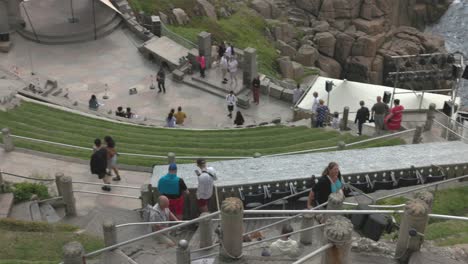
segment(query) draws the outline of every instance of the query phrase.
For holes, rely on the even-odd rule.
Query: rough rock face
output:
[[[280,15],[280,11],[276,5],[270,0],[253,0],[251,4],[253,9],[255,10],[261,15],[265,18],[276,18]]]
[[[284,78],[294,79],[302,77],[304,74],[304,69],[302,65],[296,62],[292,61],[291,61],[290,57],[286,56],[282,57],[280,57],[277,61],[279,65],[281,73],[282,74]]]
[[[181,25],[183,25],[189,23],[190,20],[188,16],[184,10],[180,8],[174,8],[172,11],[178,24]]]
[[[355,81],[369,82],[379,84],[384,83],[388,72],[392,71],[387,62],[390,56],[411,54],[430,53],[444,51],[444,39],[423,33],[413,27],[422,27],[438,18],[447,7],[451,0],[436,0],[432,1],[414,0],[297,0],[286,2],[276,2],[286,15],[289,23],[283,22],[274,23],[273,34],[282,55],[289,57],[305,66],[317,66],[331,77],[344,78]],[[257,11],[266,17],[270,17],[271,3],[266,0],[255,0],[251,3],[257,6]],[[293,76],[292,63],[283,62],[283,77]]]
[[[217,20],[217,15],[215,7],[209,2],[206,0],[197,0],[199,10],[201,11],[201,15],[206,16],[212,19]]]

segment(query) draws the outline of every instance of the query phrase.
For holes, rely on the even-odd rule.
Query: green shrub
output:
[[[19,203],[17,202],[27,201],[31,199],[32,195],[36,195],[41,199],[46,199],[50,197],[48,191],[48,187],[43,184],[37,183],[23,182],[21,183],[15,183],[12,188],[14,196],[15,202]]]
[[[17,219],[6,218],[4,219],[0,219],[0,230],[16,231],[25,232],[40,232],[44,233],[51,232],[73,232],[78,230],[78,227],[66,224],[58,223],[54,224],[50,224],[46,222],[28,221],[17,220]]]

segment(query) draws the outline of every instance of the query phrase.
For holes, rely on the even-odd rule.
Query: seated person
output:
[[[131,108],[129,107],[127,107],[126,110],[125,117],[130,118],[132,118],[134,115],[135,114],[131,112]]]
[[[99,106],[99,104],[97,100],[97,97],[93,94],[90,99],[89,102],[89,109],[94,110],[98,110]]]
[[[165,196],[159,196],[158,203],[154,206],[150,216],[150,222],[162,222],[175,221],[179,221],[169,209],[169,199]],[[159,243],[165,244],[169,247],[175,246],[177,241],[168,234],[169,233],[165,233],[155,236]],[[170,224],[155,224],[151,226],[153,232],[161,230],[167,228]]]
[[[117,109],[116,114],[115,112],[116,116],[122,117],[126,117],[126,113],[123,111],[123,107],[121,106],[120,105]]]
[[[290,257],[298,257],[300,254],[300,252],[298,244],[296,241],[289,238],[290,236],[289,234],[293,232],[294,231],[290,224],[285,224],[282,226],[281,235],[285,235],[279,239],[271,244],[270,247],[270,252],[271,256],[282,256],[286,255]]]

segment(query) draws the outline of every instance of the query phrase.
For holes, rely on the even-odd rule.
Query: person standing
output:
[[[297,85],[293,92],[293,105],[296,105],[301,97],[303,95],[304,91],[301,87],[300,84],[297,84]]]
[[[382,98],[381,96],[377,96],[376,101],[377,99],[377,103],[375,103],[371,109],[372,115],[371,114],[371,119],[373,119],[375,124],[375,131],[376,135],[380,135],[382,131],[384,128],[384,119],[386,114],[387,116],[389,109],[388,105],[383,102],[382,103]]]
[[[90,99],[89,102],[89,109],[97,111],[99,107],[99,104],[97,100],[97,97],[93,94]]]
[[[313,95],[312,109],[312,113],[315,113],[317,109],[320,104],[319,101],[321,100],[317,97],[319,96],[318,92],[314,92]]]
[[[237,102],[237,97],[235,96],[233,91],[230,91],[226,98],[227,105],[228,111],[229,112],[228,117],[232,118],[232,113]]]
[[[174,115],[176,119],[176,124],[181,125],[185,124],[184,123],[185,118],[187,118],[187,116],[183,111],[182,113],[182,109],[180,105],[178,108],[177,114],[176,112]]]
[[[310,209],[314,207],[322,204],[328,201],[328,197],[331,193],[335,193],[339,192],[339,193],[343,194],[343,182],[340,171],[339,166],[336,162],[330,162],[323,172],[317,183],[312,189],[309,193],[308,201],[307,204],[307,208]]]
[[[228,62],[228,69],[230,76],[231,86],[234,82],[236,88],[238,84],[237,77],[237,73],[238,63],[237,59],[233,56],[232,58],[231,56]]]
[[[225,54],[228,59],[232,58],[234,54],[234,49],[233,45],[232,45],[229,43],[228,42],[225,52]]]
[[[209,211],[208,207],[209,201],[213,194],[214,182],[217,179],[215,170],[211,167],[208,168],[204,159],[197,159],[197,166],[202,171],[195,170],[198,180],[198,185],[196,193],[198,206],[201,213]]]
[[[206,60],[205,57],[203,54],[199,54],[198,58],[197,56],[197,61],[199,65],[200,69],[200,76],[203,78],[205,78]]]
[[[91,157],[90,164],[90,169],[92,174],[97,174],[99,179],[103,180],[103,181],[105,185],[101,187],[102,190],[107,191],[111,191],[111,187],[107,185],[111,184],[110,177],[106,175],[107,163],[107,149],[103,147],[102,148],[101,140],[99,139],[95,139],[93,149],[93,153]]]
[[[165,93],[166,93],[165,84],[165,73],[163,68],[162,65],[159,71],[158,71],[156,79],[158,84],[158,89],[159,89],[158,93],[161,93],[163,91]]]
[[[329,108],[325,105],[324,106],[324,102],[321,98],[319,101],[319,105],[316,110],[316,127],[324,127],[324,123],[327,119],[327,116],[329,112]]]
[[[395,98],[394,102],[394,106],[390,111],[390,113],[386,116],[384,121],[388,130],[392,131],[396,131],[400,130],[401,127],[402,115],[404,108],[401,104],[400,106],[400,100]]]
[[[169,200],[169,208],[172,213],[179,219],[183,219],[184,199],[185,199],[184,194],[188,195],[189,193],[188,189],[183,179],[177,176],[177,166],[175,163],[171,163],[168,169],[168,173],[159,179],[157,188],[160,194],[166,196]]]
[[[357,122],[358,126],[358,135],[362,135],[362,128],[364,123],[369,120],[370,113],[368,108],[364,106],[365,102],[361,100],[359,104],[360,104],[361,107],[357,112],[355,120],[355,125]]]
[[[257,77],[254,78],[252,82],[253,95],[254,99],[254,103],[259,104],[260,90],[260,77],[258,74]]]
[[[222,56],[220,61],[220,65],[222,76],[222,83],[225,84],[229,81],[228,80],[226,77],[228,70],[228,60],[226,55],[225,55],[223,56]]]
[[[218,57],[218,63],[220,63],[222,58],[224,55],[226,51],[226,47],[224,42],[222,40],[218,46],[218,51],[217,49]]]
[[[106,143],[107,155],[107,163],[109,172],[109,176],[111,176],[113,170],[116,175],[117,176],[111,179],[114,181],[120,181],[121,179],[117,166],[117,152],[115,148],[115,142],[112,137],[108,136],[107,135],[104,139]]]

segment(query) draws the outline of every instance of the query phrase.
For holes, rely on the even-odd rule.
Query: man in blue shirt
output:
[[[177,218],[178,219],[182,220],[183,216],[184,200],[184,194],[190,194],[184,180],[177,176],[177,167],[175,163],[169,164],[168,174],[160,178],[158,182],[158,190],[160,194],[169,198],[169,208],[172,213],[174,213]]]

